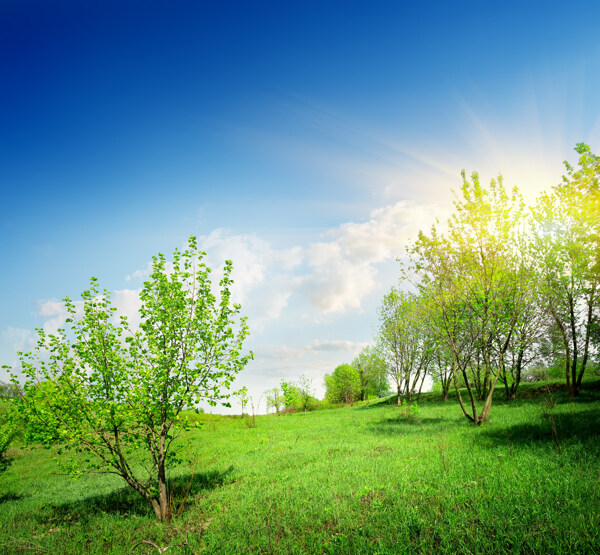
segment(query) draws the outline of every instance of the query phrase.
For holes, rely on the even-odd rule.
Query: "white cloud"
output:
[[[225,259],[233,261],[233,277],[232,298],[242,305],[243,313],[248,316],[254,333],[261,333],[268,322],[279,319],[294,298],[300,303],[308,301],[308,306],[319,315],[346,312],[350,309],[361,310],[363,299],[379,287],[377,280],[379,265],[393,262],[402,255],[408,242],[416,237],[419,229],[428,228],[441,211],[433,205],[420,205],[403,201],[373,210],[366,222],[346,222],[322,235],[322,240],[302,246],[297,245],[284,249],[276,249],[267,241],[254,234],[236,234],[226,229],[220,228],[198,238],[198,246],[207,252],[206,262],[214,271],[214,281],[218,281]],[[127,291],[131,299],[119,298],[118,303],[135,305],[131,290],[123,290],[122,296]],[[131,274],[128,278],[147,276],[150,270],[146,267]]]
[[[122,289],[114,292],[112,296],[112,305],[117,308],[115,314],[117,322],[121,316],[126,316],[132,329],[136,329],[139,325],[140,321],[139,310],[141,306],[141,302],[139,296],[140,290]]]
[[[392,205],[386,206],[373,210],[368,221],[363,223],[357,223],[353,222],[342,224],[339,229],[339,242],[346,257],[355,263],[375,263],[400,256],[404,253],[405,246],[412,240],[416,239],[419,230],[430,226],[441,211],[434,206],[430,205],[418,205],[403,201]]]
[[[309,351],[319,352],[323,351],[346,352],[357,353],[369,344],[365,342],[354,342],[346,340],[315,340],[312,344],[307,347]]]
[[[232,299],[242,305],[243,314],[248,316],[253,332],[261,332],[266,321],[279,318],[282,312],[286,307],[294,288],[294,277],[289,273],[302,263],[304,257],[302,249],[297,246],[285,249],[273,249],[270,243],[252,234],[234,234],[224,229],[216,229],[207,236],[199,237],[198,242],[200,248],[207,251],[207,264],[214,269],[217,278],[225,260],[233,260],[232,278],[234,282],[232,289]]]
[[[44,331],[48,334],[56,334],[59,328],[63,327],[68,316],[69,315],[63,301],[47,300],[40,303],[38,312],[45,320],[43,326]],[[80,301],[74,303],[77,310],[82,310],[83,303]]]
[[[373,210],[368,221],[360,223],[352,222],[345,223],[328,233],[329,241],[314,243],[308,247],[308,262],[311,272],[303,276],[300,282],[300,289],[310,300],[313,307],[324,312],[344,312],[349,308],[360,309],[362,299],[374,291],[378,286],[376,278],[378,272],[377,265],[386,262],[392,262],[404,253],[406,245],[417,236],[419,230],[430,226],[441,212],[435,205],[418,205],[403,201]]]
[[[137,280],[143,280],[147,279],[150,275],[152,271],[152,262],[149,262],[145,268],[137,270],[130,274],[125,277],[126,281]]]
[[[367,295],[374,289],[376,284],[375,280],[376,270],[369,264],[354,264],[343,256],[337,243],[312,245],[309,251],[311,272],[302,277],[299,289],[310,301],[312,307],[322,312],[345,312],[347,308],[360,308],[362,298]],[[328,250],[331,256],[323,256]]]
[[[307,351],[286,345],[263,345],[254,349],[255,359],[257,361],[264,359],[272,359],[280,361],[296,360],[302,357],[306,354]]]
[[[45,317],[51,317],[64,312],[66,315],[66,311],[64,308],[64,302],[60,301],[52,300],[46,300],[40,305],[39,310],[39,315]]]
[[[268,268],[267,263],[270,253],[270,245],[265,241],[260,239],[254,235],[234,235],[223,229],[216,229],[207,236],[199,238],[198,242],[201,249],[207,251],[209,265],[220,267],[225,260],[232,260],[234,264],[233,278],[235,283],[232,293],[236,302],[243,303],[247,298],[249,291],[265,280]]]

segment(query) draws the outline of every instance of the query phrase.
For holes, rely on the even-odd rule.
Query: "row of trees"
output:
[[[356,401],[390,394],[386,363],[377,349],[373,347],[367,347],[349,364],[341,364],[330,374],[325,375],[326,396],[324,400],[326,404],[352,404]],[[282,380],[280,386],[265,391],[267,410],[272,409],[278,414],[283,411],[303,411],[315,409],[323,404],[313,396],[312,383],[310,379],[302,375],[297,381]]]
[[[507,193],[500,177],[487,187],[482,185],[476,172],[468,179],[464,172],[460,195],[455,202],[455,209],[446,226],[436,223],[428,233],[421,232],[409,249],[410,262],[403,272],[408,289],[393,288],[384,298],[379,311],[378,347],[385,359],[388,373],[396,385],[399,402],[419,390],[427,373],[441,384],[445,399],[453,382],[462,411],[469,420],[478,424],[486,420],[490,412],[494,390],[499,380],[504,384],[508,399],[513,399],[526,368],[533,362],[562,361],[569,395],[579,395],[583,376],[598,348],[600,308],[600,157],[592,153],[587,145],[579,144],[576,149],[580,156],[577,169],[567,164],[563,182],[541,195],[534,207],[527,208],[517,188]],[[459,384],[466,388],[466,402],[462,397]]]

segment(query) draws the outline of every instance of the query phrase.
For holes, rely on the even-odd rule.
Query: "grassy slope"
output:
[[[581,398],[573,403],[560,392],[553,393],[554,435],[548,407],[549,395],[538,395],[531,384],[524,385],[521,398],[509,405],[497,397],[489,423],[477,428],[468,423],[453,400],[445,404],[431,394],[422,402],[415,417],[387,402],[304,414],[257,417],[257,428],[249,428],[243,419],[210,419],[201,429],[182,438],[193,465],[174,469],[172,478],[177,490],[176,509],[186,497],[182,513],[170,524],[158,524],[148,508],[115,477],[91,475],[77,481],[58,475],[51,450],[16,451],[13,465],[0,479],[0,553],[34,549],[57,553],[158,552],[156,548],[169,547],[168,554],[205,551],[226,553],[257,552],[307,553],[414,552],[600,552],[600,382],[588,382]]]

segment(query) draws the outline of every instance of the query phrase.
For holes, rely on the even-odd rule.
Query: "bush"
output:
[[[525,382],[530,382],[547,381],[550,376],[548,372],[548,368],[540,366],[541,367],[535,367],[528,370],[523,376],[522,380]]]

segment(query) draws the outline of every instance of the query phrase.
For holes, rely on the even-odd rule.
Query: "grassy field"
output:
[[[533,383],[524,385],[516,402],[502,402],[500,390],[492,408],[491,422],[477,428],[467,422],[453,398],[445,403],[434,394],[425,395],[416,412],[397,407],[386,400],[360,406],[308,413],[257,417],[255,428],[242,418],[208,418],[201,429],[181,437],[192,463],[172,470],[173,506],[178,515],[168,524],[158,523],[148,505],[114,476],[90,475],[76,481],[58,474],[52,449],[14,450],[14,463],[0,478],[0,552],[113,553],[376,553],[431,552],[492,553],[600,553],[600,381],[587,381],[579,399],[572,401],[561,391],[545,392]]]

